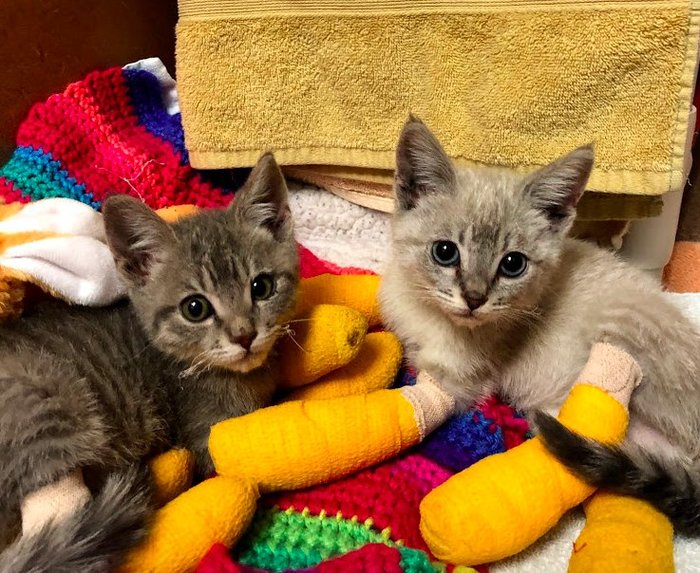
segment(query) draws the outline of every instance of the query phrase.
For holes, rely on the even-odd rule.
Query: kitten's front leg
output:
[[[202,478],[211,476],[215,470],[213,462],[209,453],[208,444],[211,427],[221,421],[249,413],[271,404],[274,388],[273,382],[268,370],[263,367],[253,372],[246,374],[225,371],[219,372],[209,372],[199,379],[191,381],[184,386],[188,389],[179,396],[179,412],[177,426],[178,441],[194,453],[196,462],[196,474]]]
[[[198,441],[197,445],[192,449],[195,456],[196,473],[199,478],[205,479],[214,475],[216,471],[208,448],[209,431],[207,431],[204,439]]]
[[[492,393],[493,384],[489,383],[488,378],[477,375],[466,375],[463,373],[457,373],[438,364],[432,363],[427,363],[418,370],[425,371],[455,400],[455,404],[456,411],[465,412],[473,408]]]
[[[211,426],[209,422],[209,415],[202,411],[203,416],[198,419],[194,410],[193,414],[181,412],[178,422],[178,429],[176,442],[186,448],[194,454],[195,460],[195,474],[197,479],[204,479],[210,477],[214,474],[215,470],[213,462],[209,453],[208,443]]]

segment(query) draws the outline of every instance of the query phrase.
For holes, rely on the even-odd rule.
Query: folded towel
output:
[[[393,172],[388,170],[346,167],[327,165],[293,165],[284,167],[285,176],[317,186],[358,205],[385,212],[393,212],[394,205],[393,182]],[[641,219],[661,215],[663,201],[659,196],[619,194],[611,194],[596,192],[586,192],[577,206],[577,221],[613,221]]]
[[[393,149],[403,122],[410,111],[425,119],[457,161],[505,165],[525,170],[545,163],[576,146],[593,140],[599,157],[589,188],[607,192],[655,195],[683,187],[683,161],[699,38],[699,6],[697,0],[594,1],[454,0],[360,0],[355,2],[298,0],[179,0],[180,18],[177,29],[177,73],[186,141],[193,167],[214,168],[252,165],[262,148],[273,148],[282,163],[347,165],[391,169],[394,159]]]

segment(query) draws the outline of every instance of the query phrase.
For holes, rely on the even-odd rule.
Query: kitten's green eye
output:
[[[459,263],[460,257],[459,249],[454,242],[441,240],[442,241],[437,241],[432,244],[431,253],[433,260],[438,264],[442,266],[455,266]]]
[[[500,260],[498,272],[503,276],[509,278],[516,278],[522,275],[526,271],[528,264],[528,259],[523,253],[517,252],[509,252]]]
[[[266,273],[262,273],[254,278],[251,284],[251,294],[253,301],[265,300],[271,297],[274,293],[275,284],[272,276]]]
[[[181,312],[185,319],[191,322],[201,322],[214,314],[213,308],[210,302],[202,295],[193,295],[186,298],[181,302],[180,307]]]

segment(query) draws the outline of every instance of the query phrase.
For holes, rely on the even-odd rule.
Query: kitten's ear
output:
[[[437,139],[422,121],[411,116],[404,126],[398,142],[396,154],[395,189],[398,209],[407,210],[414,208],[421,196],[428,193],[449,191],[454,188],[455,180],[455,173],[450,159]]]
[[[114,257],[117,267],[124,278],[131,283],[142,286],[150,276],[154,264],[163,259],[169,247],[176,239],[172,230],[165,221],[146,205],[139,200],[126,195],[116,195],[108,198],[103,206],[103,216],[107,243]]]
[[[246,182],[231,205],[231,209],[239,211],[245,219],[253,224],[265,227],[278,239],[282,239],[291,232],[291,214],[288,201],[288,192],[284,177],[272,153],[266,153],[260,158],[250,174]]]
[[[575,214],[576,206],[584,191],[593,166],[594,158],[594,150],[592,145],[587,145],[576,149],[534,173],[527,179],[524,190],[526,195],[534,207],[546,215],[555,229],[562,228],[572,221]]]

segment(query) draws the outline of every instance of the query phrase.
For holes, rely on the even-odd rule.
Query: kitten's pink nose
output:
[[[467,305],[470,310],[473,311],[477,309],[483,305],[487,300],[487,296],[479,293],[467,292],[464,297]]]
[[[247,351],[249,351],[251,346],[257,335],[257,332],[253,331],[254,332],[242,334],[238,336],[233,339],[234,342],[239,345]]]

